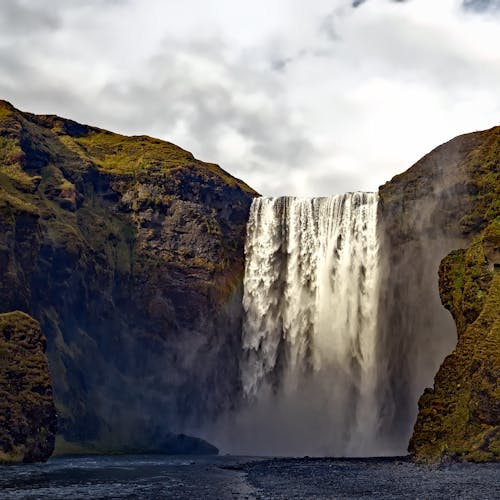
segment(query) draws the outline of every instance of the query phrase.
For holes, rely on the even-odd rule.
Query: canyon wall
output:
[[[45,345],[37,321],[45,335],[58,422],[57,452],[117,451],[215,452],[209,444],[184,434],[197,433],[221,415],[226,417],[225,434],[235,424],[227,420],[245,392],[244,341],[262,352],[261,330],[242,336],[244,248],[250,205],[257,193],[212,163],[203,163],[173,144],[144,136],[127,137],[53,116],[39,116],[21,112],[0,100],[0,314],[17,328],[26,325],[36,340],[31,346],[39,362],[37,371],[26,370],[15,379],[26,380],[9,397],[27,396],[22,406],[3,405],[0,419],[27,431],[18,435],[10,431],[1,436],[3,448],[18,460],[45,459],[51,452],[55,430],[49,374],[41,365]],[[337,438],[323,453],[404,453],[416,419],[409,451],[419,460],[440,460],[447,457],[475,460],[498,459],[499,298],[500,126],[489,130],[460,136],[432,151],[415,165],[380,188],[376,219],[380,260],[377,264],[378,304],[368,316],[359,306],[352,316],[377,326],[370,355],[357,330],[343,353],[351,374],[348,384],[334,384],[347,401],[376,401],[371,405],[341,408],[353,436],[376,435],[382,438],[368,448],[357,447],[358,437],[339,447]],[[280,316],[256,315],[256,321],[271,319],[278,344],[271,374],[264,377],[270,391],[278,392],[275,373],[303,373],[306,393],[312,396],[319,387],[318,408],[331,399],[332,418],[326,411],[320,420],[327,433],[339,413],[335,408],[336,394],[328,382],[332,360],[324,360],[329,336],[312,343],[311,310],[321,309],[326,319],[316,330],[328,332],[340,300],[315,302],[316,291],[347,283],[333,278],[348,267],[339,264],[351,231],[339,237],[331,228],[321,287],[297,272],[310,261],[311,241],[296,246],[285,230],[269,260],[278,273],[267,295],[287,301]],[[362,251],[357,261],[359,290],[338,295],[342,300],[366,294],[366,265]],[[307,405],[300,406],[301,398],[291,398],[298,431]],[[32,404],[43,405],[43,423],[23,412]],[[284,269],[295,273],[294,286],[283,287]],[[295,334],[303,325],[305,342],[296,353]],[[317,360],[325,376],[319,386],[313,374]],[[4,336],[0,361],[14,348]],[[275,418],[285,444],[290,445],[282,420]],[[360,397],[366,385],[359,380],[370,380],[370,398]],[[32,337],[21,334],[17,355],[23,357],[23,342]],[[366,363],[377,372],[376,378],[362,373]],[[308,428],[324,444],[317,424]],[[319,218],[299,216],[299,226]],[[0,384],[14,373],[3,368]],[[302,448],[303,435],[288,451]],[[263,418],[277,408],[264,405]],[[370,427],[358,416],[369,415]],[[303,209],[328,203],[316,201]]]
[[[53,116],[38,116],[21,112],[0,100],[0,312],[22,310],[39,321],[46,336],[59,423],[56,451],[146,449],[164,442],[166,451],[176,451],[175,434],[195,429],[200,422],[224,410],[239,390],[238,364],[235,355],[240,345],[244,231],[254,191],[213,164],[199,162],[188,152],[172,144],[144,136],[127,137]],[[180,440],[185,448],[186,436]]]
[[[457,327],[458,341],[455,349],[443,362],[435,378],[434,387],[426,389],[419,401],[419,412],[409,450],[418,461],[429,462],[456,459],[480,462],[500,460],[500,234],[500,218],[496,217],[468,247],[452,251],[441,263],[439,271],[439,291],[444,306],[451,312]]]
[[[489,224],[498,219],[500,212],[500,127],[461,136],[435,149],[406,172],[398,176],[380,188],[379,223],[381,254],[383,259],[379,317],[380,322],[378,364],[385,364],[388,376],[380,388],[383,412],[393,417],[382,419],[389,424],[383,432],[391,434],[396,442],[409,439],[417,410],[415,403],[425,387],[433,385],[433,378],[443,360],[456,347],[458,330],[459,342],[454,352],[465,365],[472,363],[473,351],[466,348],[462,335],[466,324],[461,319],[466,305],[455,292],[452,298],[447,283],[455,281],[456,267],[448,265],[452,257],[447,257],[440,266],[440,262],[452,250],[466,247],[477,240]],[[456,387],[448,381],[450,362],[449,357],[434,382],[436,393],[428,389],[421,400],[418,421],[414,431],[410,450],[418,455],[425,455],[426,450],[436,454],[439,446],[426,447],[422,444],[429,438],[444,444],[446,430],[452,421],[442,415],[450,410],[446,401],[456,399]],[[482,327],[480,310],[488,303],[484,284],[472,287],[483,297],[475,308],[476,316],[466,314],[472,342],[482,342],[482,336],[496,337],[489,346],[498,345],[498,316]],[[491,365],[483,366],[477,357],[473,373],[498,373],[499,359],[494,350],[488,354]],[[494,288],[496,271],[484,256],[476,254],[477,267],[490,265],[490,279],[485,280]],[[473,416],[462,421],[462,430],[455,432],[465,434],[475,425]],[[498,241],[492,236],[488,241],[489,253],[494,256],[498,251]],[[465,405],[471,404],[464,396],[457,404],[456,411],[466,415]],[[498,412],[488,423],[498,429]],[[440,301],[452,312],[456,325]],[[429,412],[433,416],[432,431],[429,427]],[[460,284],[468,290],[469,286],[460,278]],[[436,408],[435,403],[440,399],[441,403]],[[442,277],[438,281],[438,268]],[[465,448],[471,444],[464,441]]]

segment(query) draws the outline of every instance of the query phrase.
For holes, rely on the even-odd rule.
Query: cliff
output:
[[[39,116],[22,112],[0,100],[0,312],[23,310],[38,320],[47,338],[49,361],[59,419],[58,451],[136,449],[146,449],[179,433],[191,430],[225,409],[239,389],[235,353],[240,333],[244,237],[248,210],[255,192],[216,165],[199,161],[188,152],[172,144],[145,136],[127,137],[54,116]]]
[[[56,414],[48,368],[47,359],[45,355],[46,341],[41,332],[39,324],[29,316],[19,311],[0,315],[0,463],[30,462],[47,460],[54,449],[56,426]]]
[[[500,217],[496,217],[486,228],[467,248],[453,251],[441,263],[439,271],[439,291],[444,305],[452,314],[457,326],[458,340],[455,350],[444,360],[436,376],[433,389],[427,389],[419,401],[419,412],[409,450],[417,460],[425,462],[450,459],[473,461],[494,461],[500,459],[500,249]]]
[[[418,417],[410,444],[410,452],[418,459],[437,460],[448,449],[461,450],[459,455],[468,460],[478,456],[474,451],[477,446],[487,448],[491,458],[495,444],[493,437],[499,425],[498,413],[493,402],[499,396],[492,390],[499,371],[498,340],[499,319],[496,295],[497,271],[494,264],[498,250],[497,228],[500,210],[500,126],[489,130],[460,136],[432,151],[405,173],[398,176],[380,188],[379,226],[385,275],[380,302],[381,344],[390,355],[380,361],[387,371],[387,377],[379,392],[388,403],[384,409],[393,415],[392,422],[385,431],[398,439],[410,436],[417,409],[413,403],[426,387],[430,386],[437,371],[433,390],[427,389],[420,400]],[[453,351],[441,367],[442,360]]]
[[[255,191],[214,164],[202,162],[174,144],[144,136],[127,137],[57,117],[25,113],[0,100],[0,364],[0,390],[8,391],[0,418],[7,420],[0,437],[4,460],[36,460],[46,458],[52,450],[55,423],[51,409],[51,388],[43,356],[44,342],[37,323],[19,310],[38,320],[47,340],[47,352],[58,416],[57,452],[147,451],[213,453],[218,450],[202,440],[188,436],[236,405],[241,390],[239,372],[245,227]],[[378,228],[382,266],[377,359],[380,436],[388,451],[402,453],[416,420],[409,450],[418,461],[436,461],[450,456],[466,460],[498,460],[499,392],[499,340],[500,126],[489,130],[461,136],[439,147],[379,189]],[[5,363],[5,351],[20,359],[15,370]]]

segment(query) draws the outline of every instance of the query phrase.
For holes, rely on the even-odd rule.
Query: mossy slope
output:
[[[467,247],[479,238],[490,224],[500,215],[500,126],[487,130],[459,136],[431,151],[408,170],[381,186],[378,219],[382,261],[382,277],[379,313],[378,362],[388,375],[381,379],[379,390],[384,409],[392,418],[384,415],[385,428],[380,430],[382,435],[391,436],[395,444],[409,441],[418,410],[416,402],[426,388],[433,384],[434,377],[444,359],[457,345],[457,329],[452,318],[441,302],[438,287],[438,272],[441,260],[454,249]],[[494,241],[490,238],[486,244],[486,252],[494,252]],[[420,426],[413,438],[419,441]]]
[[[454,251],[442,261],[439,272],[441,297],[446,308],[450,310],[457,324],[458,340],[455,350],[445,359],[436,376],[433,389],[427,389],[419,402],[419,413],[409,449],[418,461],[444,460],[450,458],[472,461],[483,461],[500,460],[500,260],[500,218],[496,218],[468,248]],[[491,241],[495,241],[496,253],[491,252]]]
[[[500,202],[500,127],[454,139],[462,146],[462,156],[459,169],[452,170],[446,175],[463,186],[461,195],[455,204],[461,207],[445,217],[449,230],[467,242],[462,248],[451,251],[441,262],[439,269],[439,292],[442,303],[451,313],[456,324],[457,344],[452,353],[446,357],[435,377],[433,389],[427,388],[419,401],[419,412],[408,449],[417,461],[434,462],[450,459],[469,461],[497,461],[500,457]]]
[[[54,116],[40,116],[20,111],[0,100],[0,312],[24,310],[40,322],[48,340],[48,353],[59,417],[59,430],[64,442],[104,449],[147,446],[147,441],[182,432],[219,412],[237,389],[237,362],[232,353],[239,335],[241,285],[243,271],[245,226],[254,190],[215,165],[197,160],[188,152],[167,142],[145,136],[127,137]]]
[[[9,463],[43,461],[49,458],[54,448],[56,425],[56,413],[54,404],[47,360],[45,355],[46,341],[40,329],[40,325],[28,315],[20,312],[0,314],[0,461]]]

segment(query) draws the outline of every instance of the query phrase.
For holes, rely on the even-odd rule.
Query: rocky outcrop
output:
[[[186,435],[182,434],[168,436],[162,435],[158,440],[154,438],[150,440],[151,445],[146,448],[131,448],[125,447],[123,451],[129,454],[158,454],[181,455],[217,455],[219,452],[218,448],[204,440],[196,437]]]
[[[56,415],[46,355],[46,342],[39,325],[32,317],[20,312],[0,314],[0,463],[32,462],[48,460],[54,448],[56,428]]]
[[[127,137],[53,116],[38,116],[18,111],[6,102],[0,101],[0,312],[19,309],[38,319],[47,338],[49,360],[59,418],[58,451],[73,450],[75,444],[92,449],[148,448],[152,429],[161,429],[155,440],[192,430],[224,410],[239,391],[236,356],[240,335],[244,237],[248,210],[255,192],[217,166],[196,160],[190,153],[170,143],[144,136]]]
[[[438,287],[438,270],[442,259],[452,250],[468,246],[479,237],[491,221],[500,215],[500,181],[499,176],[500,154],[500,126],[489,130],[460,136],[432,151],[406,172],[397,176],[380,188],[379,219],[379,232],[384,260],[379,313],[380,323],[380,344],[379,365],[388,373],[379,389],[381,397],[385,399],[384,411],[392,415],[392,422],[380,432],[392,436],[395,442],[409,440],[417,411],[415,402],[426,387],[432,385],[434,376],[443,360],[455,347],[457,340],[457,329],[449,313],[442,307]],[[418,435],[423,428],[416,426],[412,444],[427,439]],[[486,240],[485,251],[493,255],[496,251],[492,241]],[[420,416],[427,409],[425,396],[420,408]],[[467,357],[472,353],[461,352],[460,341],[456,349]],[[454,386],[448,385],[447,390],[452,392]]]
[[[500,249],[500,217],[496,217],[469,247],[451,252],[441,263],[439,271],[439,290],[444,306],[451,312],[457,326],[458,340],[456,347],[450,355],[446,357],[436,376],[433,388],[425,391],[419,402],[419,412],[409,450],[418,461],[430,462],[454,459],[480,462],[500,460],[500,260],[498,256]]]

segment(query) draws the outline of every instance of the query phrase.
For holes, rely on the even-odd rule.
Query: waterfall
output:
[[[378,441],[377,431],[382,409],[377,407],[376,388],[379,375],[375,357],[376,349],[379,264],[377,233],[377,193],[348,193],[328,198],[303,199],[288,197],[255,199],[252,205],[247,230],[243,305],[244,309],[243,346],[241,365],[242,385],[247,405],[238,423],[242,451],[261,454],[318,454],[359,456],[385,453]]]

